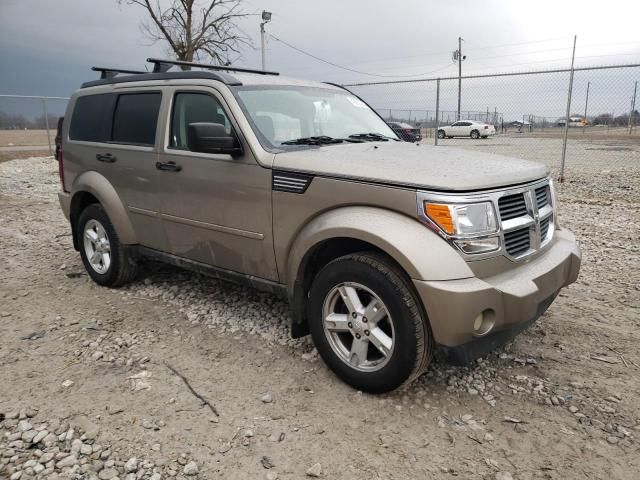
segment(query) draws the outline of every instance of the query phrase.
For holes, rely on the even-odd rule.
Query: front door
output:
[[[171,106],[164,142],[159,161],[164,164],[175,165],[173,170],[160,170],[161,216],[171,251],[174,255],[235,272],[277,281],[272,235],[271,187],[271,170],[260,166],[252,155],[223,98],[212,88],[170,88]],[[188,150],[187,133],[189,124],[199,122],[218,123],[224,125],[228,133],[235,131],[244,148],[242,155],[196,153]]]

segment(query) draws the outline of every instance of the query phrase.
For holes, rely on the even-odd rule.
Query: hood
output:
[[[539,163],[503,156],[449,147],[390,141],[332,145],[308,148],[275,154],[273,168],[336,177],[344,177],[361,180],[427,189],[450,191],[468,191],[494,188],[529,182],[543,178],[548,175],[547,167]]]

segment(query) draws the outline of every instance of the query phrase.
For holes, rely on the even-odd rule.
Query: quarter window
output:
[[[111,140],[116,143],[120,143],[150,146],[154,145],[155,141],[156,129],[161,99],[161,93],[140,93],[138,94],[127,94],[119,95],[115,109],[113,120],[112,136]]]
[[[107,119],[113,102],[113,94],[99,94],[79,97],[76,101],[70,124],[69,137],[73,140],[93,142],[103,142],[107,140],[107,133],[105,128],[105,119]]]
[[[177,93],[175,97],[172,116],[171,128],[170,147],[179,149],[188,150],[188,143],[187,134],[189,124],[202,122],[209,123],[215,123],[224,125],[228,134],[231,134],[231,124],[220,103],[215,97],[205,93]]]

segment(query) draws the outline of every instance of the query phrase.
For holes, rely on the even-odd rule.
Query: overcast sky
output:
[[[374,74],[355,73],[329,66],[269,38],[267,48],[267,67],[291,75],[336,82],[371,81],[412,78],[456,75],[458,70],[451,60],[451,52],[457,47],[457,36],[463,36],[464,72],[513,71],[569,66],[573,33],[578,35],[577,65],[585,65],[640,62],[639,1],[529,1],[485,0],[445,2],[440,1],[324,0],[315,2],[299,0],[244,0],[244,12],[255,14],[243,20],[239,26],[253,41],[255,49],[245,48],[236,65],[254,67],[260,66],[259,13],[264,9],[274,12],[267,29],[271,34],[317,56],[358,71]],[[88,69],[94,65],[142,68],[146,57],[168,55],[163,44],[149,45],[138,28],[144,12],[135,6],[120,5],[114,0],[0,0],[0,93],[12,94],[69,96],[81,82],[97,76]],[[387,98],[390,108],[395,99]]]

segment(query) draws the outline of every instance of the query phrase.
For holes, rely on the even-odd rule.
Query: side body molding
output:
[[[473,273],[461,256],[449,245],[435,233],[418,221],[396,212],[374,207],[352,206],[329,211],[316,217],[301,229],[293,242],[288,254],[286,277],[285,281],[292,296],[294,285],[300,274],[307,253],[313,251],[314,247],[327,240],[338,238],[350,238],[365,241],[379,248],[393,258],[406,272],[412,279],[427,280],[451,280],[474,277]]]
[[[74,199],[79,192],[88,192],[98,199],[112,222],[122,244],[137,244],[138,240],[129,216],[125,207],[113,186],[104,176],[95,171],[86,171],[76,178],[71,188],[71,207],[73,211]]]

